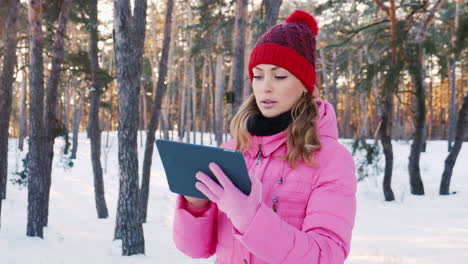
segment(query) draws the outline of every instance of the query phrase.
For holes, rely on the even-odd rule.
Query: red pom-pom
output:
[[[309,27],[314,33],[316,35],[318,34],[319,30],[317,23],[314,17],[310,14],[304,11],[300,10],[295,10],[285,21],[289,23],[294,22],[299,23],[303,23],[309,26]]]

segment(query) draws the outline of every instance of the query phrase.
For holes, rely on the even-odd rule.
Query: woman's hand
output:
[[[190,209],[199,210],[207,207],[210,201],[202,199],[189,196],[184,196],[187,202],[187,205]]]
[[[250,195],[248,196],[241,192],[230,180],[216,163],[210,163],[209,167],[221,185],[219,185],[208,176],[201,172],[196,173],[196,178],[200,181],[195,184],[196,188],[209,198],[211,201],[215,202],[220,210],[226,213],[226,214],[234,226],[240,233],[244,233],[255,216],[262,201],[262,186],[259,180],[256,176],[251,176],[250,178],[252,186]]]

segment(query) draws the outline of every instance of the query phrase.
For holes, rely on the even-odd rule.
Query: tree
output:
[[[221,145],[223,140],[222,136],[223,134],[223,109],[224,87],[224,79],[223,62],[223,58],[222,54],[217,54],[216,59],[216,72],[215,76],[216,80],[215,93],[215,120],[214,124],[215,128],[215,139],[217,143],[217,147]],[[218,38],[218,47],[222,46],[222,35],[220,31]]]
[[[27,72],[25,67],[23,67],[22,74],[22,81],[21,85],[22,89],[21,96],[20,118],[19,131],[18,148],[22,151],[23,151],[24,139],[27,135],[27,117],[26,119],[27,113],[26,101],[27,97]],[[27,53],[25,53],[23,57],[23,65],[27,65]],[[28,42],[24,40],[25,44]]]
[[[129,0],[114,0],[114,48],[118,89],[119,120],[118,133],[118,151],[120,183],[115,238],[122,237],[122,254],[126,256],[144,253],[145,249],[143,230],[140,214],[140,200],[138,181],[138,154],[137,150],[138,110],[138,103],[143,47],[145,35],[147,0],[136,0],[134,4],[134,12],[131,16]]]
[[[98,218],[108,218],[108,211],[105,199],[104,183],[100,158],[101,158],[101,131],[99,123],[99,112],[100,100],[104,83],[102,79],[102,71],[100,68],[98,58],[98,32],[97,28],[98,24],[98,9],[97,0],[90,0],[90,10],[89,19],[90,17],[89,30],[90,37],[89,46],[89,56],[92,82],[92,86],[90,90],[91,98],[89,117],[89,121],[91,148],[91,160],[93,169],[94,179],[95,199]]]
[[[451,151],[447,157],[445,161],[445,166],[440,186],[439,193],[441,195],[446,195],[450,194],[449,191],[451,178],[454,166],[458,155],[463,143],[465,133],[466,133],[468,121],[468,91],[464,97],[463,104],[458,116],[457,127],[455,139],[455,142]]]
[[[243,99],[244,68],[245,50],[245,43],[247,23],[247,0],[237,0],[237,5],[235,23],[235,31],[233,41],[233,61],[232,65],[233,69],[232,83],[233,91],[233,100],[232,111],[233,117],[242,103]]]
[[[409,71],[412,77],[413,84],[415,88],[416,98],[416,103],[415,130],[412,142],[408,168],[409,167],[411,194],[424,195],[424,190],[423,183],[421,178],[419,164],[423,141],[425,124],[426,124],[426,106],[425,102],[426,96],[426,88],[423,81],[424,71],[423,67],[424,63],[424,51],[422,47],[422,43],[427,37],[426,33],[429,26],[434,18],[435,14],[443,2],[443,0],[438,0],[431,9],[428,16],[424,20],[421,27],[416,36],[414,42],[408,44],[406,49],[407,53],[407,60]]]
[[[261,9],[260,11],[262,19],[261,24],[258,29],[252,41],[256,41],[259,37],[273,26],[277,24],[276,23],[278,18],[280,8],[282,4],[282,0],[263,0],[262,3]],[[265,13],[262,12],[265,11]]]
[[[162,100],[165,96],[167,85],[166,79],[168,68],[168,60],[171,40],[172,16],[174,5],[174,0],[167,0],[166,7],[166,17],[164,27],[164,34],[161,57],[159,67],[159,72],[156,90],[154,97],[153,107],[151,116],[151,120],[148,127],[143,165],[142,181],[141,188],[141,214],[142,222],[146,222],[147,214],[149,191],[150,175],[154,146],[155,136],[155,132],[158,126],[158,120],[160,115]]]
[[[12,88],[14,80],[14,69],[17,63],[16,49],[17,43],[17,34],[16,30],[19,13],[19,8],[20,4],[18,0],[9,0],[9,14],[5,25],[6,37],[6,42],[5,47],[8,52],[4,55],[3,70],[0,79],[0,149],[4,150],[0,152],[0,221],[1,219],[1,208],[2,200],[6,198],[7,173],[8,163],[8,134],[12,100]]]
[[[448,151],[451,152],[452,146],[452,142],[454,141],[456,130],[455,132],[456,116],[456,66],[459,56],[456,51],[456,33],[458,33],[460,23],[460,10],[461,0],[456,0],[455,16],[454,23],[454,29],[450,31],[452,32],[450,40],[450,46],[452,47],[452,51],[448,59],[448,63],[450,66],[450,78],[449,76],[451,92],[449,112],[449,120],[448,143]]]
[[[31,0],[29,3],[30,65],[30,91],[29,95],[30,109],[29,121],[30,121],[29,157],[28,170],[29,170],[28,185],[28,205],[27,236],[43,238],[43,233],[44,221],[43,214],[45,186],[45,161],[44,157],[45,143],[45,134],[43,114],[44,112],[44,105],[43,101],[44,97],[43,48],[42,17],[42,0]]]
[[[385,172],[383,184],[383,189],[386,202],[395,200],[391,185],[391,180],[393,169],[393,150],[391,140],[392,117],[393,109],[393,99],[395,87],[397,87],[399,80],[399,75],[403,64],[398,61],[397,44],[397,29],[396,6],[394,0],[390,0],[390,7],[386,7],[378,0],[373,1],[386,13],[389,18],[391,23],[390,27],[391,35],[391,63],[390,70],[384,83],[384,106],[381,113],[381,123],[380,132],[382,144],[385,156]]]
[[[73,126],[72,147],[70,159],[75,159],[78,147],[78,138],[79,126],[84,106],[84,100],[85,95],[84,94],[80,94],[80,92],[76,91],[76,95],[74,96],[74,100],[73,121]]]
[[[57,110],[58,90],[58,86],[60,79],[61,66],[64,56],[64,38],[66,34],[67,25],[70,11],[73,0],[64,0],[61,7],[58,29],[56,33],[50,75],[47,87],[47,94],[45,110],[45,117],[44,124],[46,124],[45,129],[46,142],[45,144],[46,148],[45,163],[45,176],[44,211],[43,215],[44,219],[44,226],[48,226],[48,218],[49,200],[51,183],[52,165],[54,153],[53,150],[54,142],[56,137],[63,133],[63,126],[56,115]]]

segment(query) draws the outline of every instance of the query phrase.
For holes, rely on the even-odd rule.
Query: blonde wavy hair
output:
[[[314,161],[313,156],[314,151],[320,149],[320,144],[317,127],[318,107],[316,100],[316,96],[309,93],[303,93],[291,111],[293,121],[288,127],[287,142],[288,152],[286,156],[278,158],[288,161],[290,167],[295,168],[296,162],[304,161],[311,166],[319,165]],[[257,105],[254,94],[252,94],[240,107],[230,124],[230,131],[236,143],[235,149],[244,152],[248,151],[250,147],[250,135],[247,129],[247,121],[253,116],[261,113]]]

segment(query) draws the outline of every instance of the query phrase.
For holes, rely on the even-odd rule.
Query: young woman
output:
[[[295,10],[284,23],[274,26],[259,39],[250,56],[249,71],[253,93],[243,104],[231,122],[232,140],[224,144],[224,148],[242,150],[252,182],[251,194],[246,195],[236,188],[218,166],[212,162],[209,166],[219,181],[220,186],[201,172],[197,173],[196,188],[206,195],[210,201],[190,197],[178,196],[175,214],[173,236],[177,248],[187,255],[196,258],[207,258],[216,253],[216,264],[245,263],[259,264],[274,263],[343,264],[349,253],[356,208],[356,183],[354,162],[349,151],[338,142],[337,122],[335,112],[331,104],[318,98],[314,94],[316,75],[315,68],[315,39],[318,29],[315,19],[305,11]]]

